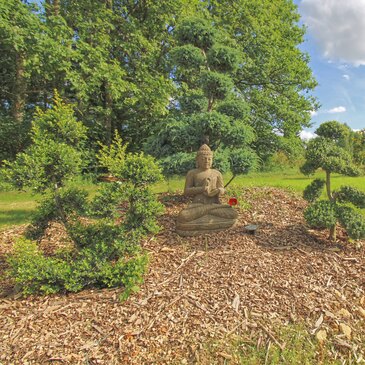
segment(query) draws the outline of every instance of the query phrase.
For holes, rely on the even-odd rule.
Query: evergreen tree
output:
[[[248,123],[248,107],[241,97],[239,92],[235,87],[233,79],[241,61],[242,56],[240,52],[235,49],[235,42],[226,34],[217,30],[208,19],[196,18],[186,18],[175,30],[174,35],[178,45],[170,51],[171,62],[173,66],[173,77],[177,87],[178,95],[171,105],[169,118],[165,120],[158,126],[156,135],[151,136],[146,146],[148,152],[160,158],[166,174],[182,173],[186,167],[193,167],[195,153],[202,143],[207,143],[216,153],[215,161],[221,171],[231,170],[234,176],[241,173],[246,173],[255,166],[257,159],[255,154],[249,146],[255,139],[255,134],[252,128]]]

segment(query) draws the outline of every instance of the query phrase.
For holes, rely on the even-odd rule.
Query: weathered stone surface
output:
[[[212,150],[206,145],[202,145],[197,154],[197,168],[189,171],[186,177],[184,195],[193,197],[193,202],[185,209],[181,211],[177,218],[176,230],[179,235],[184,236],[192,236],[219,231],[229,228],[234,225],[238,216],[237,212],[230,206],[221,203],[219,198],[225,193],[222,175],[218,170],[211,169],[213,157]]]

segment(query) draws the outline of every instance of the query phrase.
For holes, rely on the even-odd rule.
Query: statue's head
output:
[[[208,145],[204,144],[199,148],[196,158],[197,167],[204,170],[210,169],[212,166],[213,158],[213,154],[211,150]]]

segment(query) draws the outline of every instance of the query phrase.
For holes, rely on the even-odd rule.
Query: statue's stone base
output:
[[[176,228],[176,232],[181,236],[194,236],[213,233],[228,229],[234,225],[236,221],[236,218],[232,219],[224,218],[217,218],[217,216],[208,214],[208,215],[201,217],[190,222],[180,222],[177,220]],[[236,212],[233,213],[237,214]]]

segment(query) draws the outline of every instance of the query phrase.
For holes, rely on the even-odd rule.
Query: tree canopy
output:
[[[310,58],[297,47],[303,40],[304,28],[298,25],[299,15],[292,0],[264,0],[259,3],[253,0],[224,1],[172,0],[151,1],[105,0],[93,3],[83,0],[47,0],[39,6],[18,0],[9,0],[0,4],[0,48],[1,79],[0,94],[0,159],[12,158],[30,143],[30,122],[36,106],[48,110],[56,89],[64,101],[73,103],[76,117],[88,128],[88,143],[95,156],[98,142],[109,144],[115,131],[119,132],[132,151],[141,150],[143,144],[149,152],[151,145],[166,137],[169,146],[158,157],[167,157],[193,149],[201,138],[210,139],[213,149],[228,147],[228,143],[246,151],[254,151],[263,160],[284,145],[294,145],[302,127],[309,125],[311,111],[318,107],[310,92],[316,84],[308,64]],[[189,130],[181,131],[189,124],[198,126],[199,132],[189,141]],[[183,149],[173,146],[186,141],[190,144]]]

